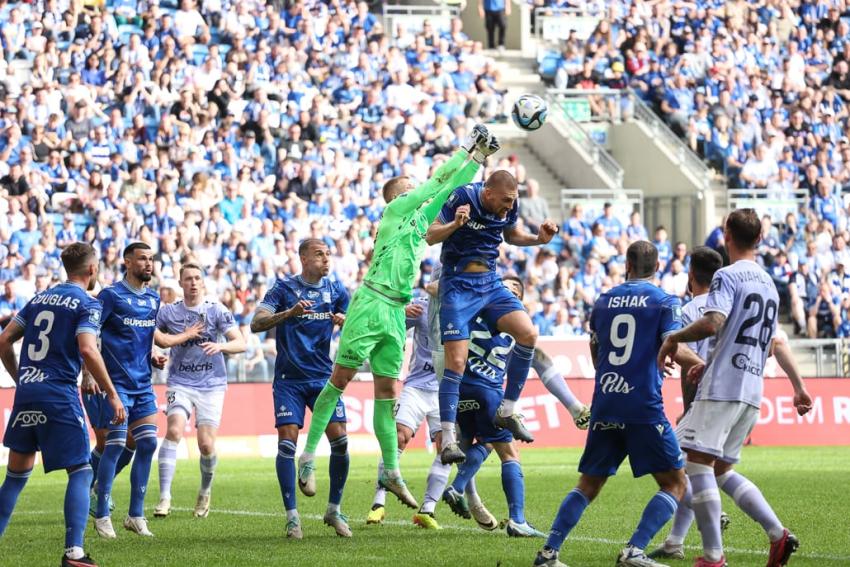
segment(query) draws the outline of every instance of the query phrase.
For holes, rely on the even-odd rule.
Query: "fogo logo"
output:
[[[25,427],[31,427],[46,424],[48,418],[40,411],[25,411],[18,413],[13,422],[12,429],[18,426]]]

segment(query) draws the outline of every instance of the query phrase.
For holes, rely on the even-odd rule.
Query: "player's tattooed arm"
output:
[[[723,326],[726,320],[726,316],[720,312],[710,311],[686,327],[667,336],[664,341],[658,355],[657,361],[659,368],[666,367],[668,359],[676,360],[677,356],[678,347],[680,343],[685,343],[696,342],[715,335]]]
[[[429,227],[426,233],[425,239],[428,245],[432,245],[443,242],[450,237],[453,233],[464,225],[469,221],[470,213],[470,205],[466,204],[458,207],[455,213],[454,220],[450,223],[442,223],[436,219]]]
[[[180,334],[171,334],[163,332],[157,329],[154,334],[154,343],[160,348],[169,348],[199,337],[204,329],[204,325],[200,322],[188,328]]]
[[[272,313],[266,309],[257,309],[251,323],[250,327],[252,332],[257,333],[265,332],[276,326],[287,319],[300,316],[306,313],[312,313],[309,309],[312,305],[312,301],[302,300],[295,304],[292,308],[276,313]]]
[[[18,384],[18,364],[13,345],[24,336],[24,328],[19,325],[14,319],[6,327],[0,335],[0,358],[4,367],[11,377],[15,384]]]

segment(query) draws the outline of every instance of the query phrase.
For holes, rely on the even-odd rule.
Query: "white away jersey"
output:
[[[702,317],[704,313],[707,300],[709,294],[704,294],[695,297],[686,305],[682,309],[682,325],[685,327]],[[687,346],[697,354],[703,361],[707,361],[710,339],[703,339],[704,340],[688,343]]]
[[[769,275],[756,263],[749,261],[740,261],[718,271],[714,276],[706,302],[705,313],[716,312],[726,315],[725,324],[710,342],[707,366],[696,395],[696,400],[739,401],[759,408],[762,400],[764,367],[776,329],[779,299],[775,286]]]

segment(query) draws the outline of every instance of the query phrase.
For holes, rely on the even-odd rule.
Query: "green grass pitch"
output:
[[[319,494],[311,499],[298,495],[305,535],[304,541],[286,541],[281,501],[272,459],[221,460],[214,484],[212,513],[206,520],[194,520],[191,515],[199,477],[197,462],[179,461],[173,492],[175,510],[168,519],[152,519],[152,510],[158,496],[156,471],[152,475],[146,509],[155,538],[148,541],[122,529],[121,525],[129,499],[128,470],[116,480],[114,495],[117,507],[112,517],[119,539],[111,541],[97,540],[90,522],[85,549],[104,567],[173,566],[463,566],[528,566],[543,541],[508,538],[503,531],[486,533],[471,522],[454,517],[444,504],[437,505],[437,518],[445,528],[440,531],[425,531],[410,524],[412,513],[388,496],[387,523],[381,526],[365,526],[365,516],[370,507],[375,475],[375,458],[360,456],[353,458],[343,509],[350,519],[354,535],[349,541],[337,537],[321,522],[327,487],[326,458],[318,461]],[[850,448],[761,448],[747,447],[739,470],[759,485],[784,522],[803,542],[790,565],[817,567],[850,565],[850,490]],[[562,559],[572,567],[610,567],[637,523],[643,507],[656,489],[651,478],[631,479],[627,465],[588,510],[562,550]],[[63,544],[62,506],[65,478],[63,472],[45,476],[37,470],[23,493],[0,548],[0,565],[58,566]],[[524,449],[522,455],[526,485],[526,515],[532,524],[546,532],[564,495],[573,487],[577,479],[576,467],[580,450]],[[730,566],[763,566],[766,562],[767,539],[760,527],[742,514],[725,495],[722,504],[733,520],[724,537]],[[486,504],[499,519],[506,517],[506,506],[501,489],[498,460],[493,454],[480,472],[478,485]],[[417,498],[421,497],[432,456],[416,450],[402,457],[402,469]],[[691,565],[698,551],[698,536],[694,528],[687,540],[689,561],[670,561],[671,567]],[[657,544],[669,528],[669,524],[652,544]]]

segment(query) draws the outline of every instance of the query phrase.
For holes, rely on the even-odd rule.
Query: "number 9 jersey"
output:
[[[622,424],[657,423],[665,420],[662,395],[663,376],[657,365],[657,355],[664,338],[682,327],[681,303],[677,297],[668,294],[648,281],[632,279],[601,295],[594,305],[590,320],[590,329],[596,341],[596,382],[591,410],[591,420]]]
[[[737,401],[759,408],[762,400],[764,367],[776,329],[779,300],[775,285],[769,275],[756,262],[741,260],[716,272],[712,281],[705,308],[705,314],[715,312],[723,314],[726,318],[724,325],[711,340],[707,365],[696,394],[696,400]]]

